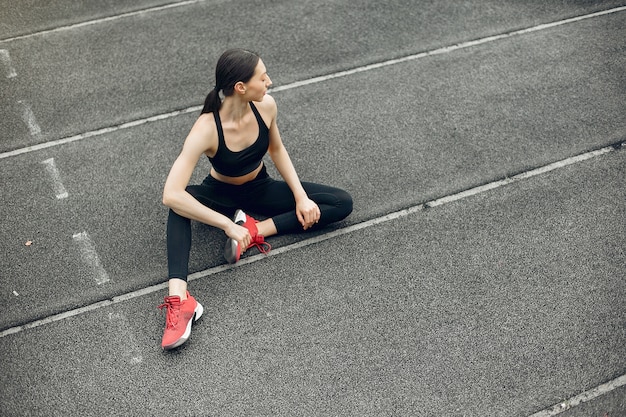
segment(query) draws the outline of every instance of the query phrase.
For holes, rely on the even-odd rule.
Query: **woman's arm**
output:
[[[251,239],[247,229],[236,224],[229,218],[203,205],[190,194],[186,190],[196,165],[203,154],[211,148],[211,143],[217,143],[217,137],[216,128],[206,118],[201,116],[195,124],[186,139],[181,152],[174,163],[166,180],[163,192],[163,204],[169,207],[179,215],[194,220],[222,229],[230,237],[238,241],[246,248],[249,244]]]
[[[268,108],[271,112],[272,118],[269,130],[270,143],[268,151],[272,160],[280,174],[288,185],[293,193],[296,203],[296,213],[299,220],[305,230],[318,222],[321,213],[316,203],[310,199],[303,188],[289,155],[282,141],[276,121],[277,109],[275,102],[271,97],[265,96],[270,99],[263,101],[268,101]]]

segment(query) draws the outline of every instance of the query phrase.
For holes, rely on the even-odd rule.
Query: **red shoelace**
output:
[[[260,252],[264,254],[265,254],[269,253],[271,249],[271,245],[267,242],[265,242],[264,237],[260,235],[257,235],[247,248],[248,249],[252,247],[257,247]]]
[[[180,313],[180,301],[175,300],[170,297],[166,297],[165,302],[157,307],[161,310],[166,307],[166,328],[173,328],[177,325]]]

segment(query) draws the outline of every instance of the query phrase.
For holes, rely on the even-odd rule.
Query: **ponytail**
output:
[[[216,112],[220,110],[221,104],[221,100],[217,88],[213,88],[209,93],[206,98],[201,114],[208,113]]]

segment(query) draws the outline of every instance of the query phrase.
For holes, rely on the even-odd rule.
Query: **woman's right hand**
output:
[[[251,242],[252,238],[250,234],[248,229],[233,222],[229,226],[225,231],[226,235],[231,238],[237,241],[242,249],[242,253],[247,249]]]

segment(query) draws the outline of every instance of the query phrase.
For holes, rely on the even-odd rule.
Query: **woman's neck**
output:
[[[242,120],[249,110],[249,102],[241,100],[237,97],[226,97],[223,101],[220,110],[220,115],[222,119],[226,119],[227,121],[231,121],[236,123]]]

